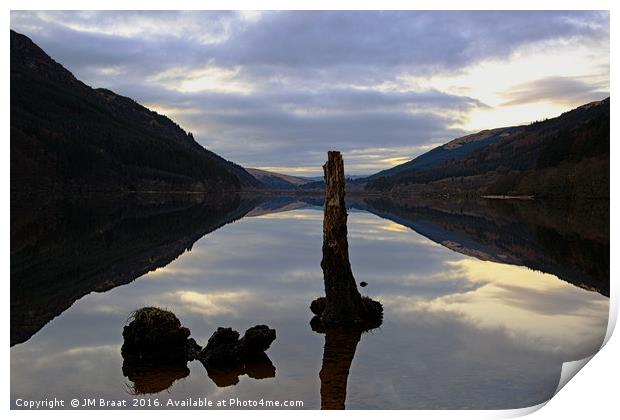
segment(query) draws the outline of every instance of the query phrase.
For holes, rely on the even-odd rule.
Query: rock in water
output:
[[[276,338],[276,333],[274,329],[270,329],[267,325],[257,325],[247,330],[239,343],[240,350],[243,355],[246,356],[264,353],[269,348],[271,344]]]
[[[134,311],[129,318],[130,323],[123,328],[123,334],[124,342],[120,353],[125,357],[160,363],[175,363],[184,364],[188,359],[192,359],[191,355],[195,354],[198,346],[193,339],[189,340],[190,330],[182,325],[178,318],[171,312],[155,307],[147,307]]]
[[[239,333],[231,328],[227,328],[219,327],[208,340],[207,344],[200,354],[199,359],[206,365],[212,365],[216,366],[223,365],[233,365],[239,363],[239,356],[238,352],[239,340]]]
[[[207,345],[197,358],[201,361],[207,371],[208,375],[218,387],[225,387],[237,384],[240,376],[245,374],[252,378],[261,379],[275,377],[276,369],[265,352],[276,338],[276,331],[265,325],[257,325],[247,330],[240,340],[238,332],[229,328],[219,328],[209,340]]]
[[[135,311],[128,318],[129,323],[123,329],[124,342],[121,351],[123,359],[123,373],[133,384],[130,391],[135,394],[156,393],[168,388],[178,379],[188,375],[187,362],[197,359],[204,365],[210,378],[220,387],[229,386],[238,383],[238,376],[245,374],[256,379],[275,377],[275,368],[265,352],[276,338],[276,331],[265,325],[257,325],[248,329],[240,340],[240,333],[230,328],[220,327],[213,333],[204,349],[191,337],[189,329],[182,326],[178,318],[171,312],[155,307],[146,307]]]
[[[231,328],[218,328],[216,332],[212,335],[207,344],[197,358],[208,368],[217,367],[233,367],[242,365],[256,356],[262,356],[276,338],[276,331],[265,325],[257,325],[247,330],[242,338],[239,340],[239,333]]]

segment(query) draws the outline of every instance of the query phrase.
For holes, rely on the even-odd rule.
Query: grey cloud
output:
[[[264,21],[232,36],[230,45],[221,44],[218,48],[223,59],[234,62],[290,67],[324,66],[358,64],[376,66],[424,66],[454,69],[484,57],[505,56],[524,43],[580,37],[595,38],[608,35],[607,29],[608,15],[597,13],[569,12],[510,12],[298,12],[278,13],[266,16]],[[588,25],[583,22],[596,21],[596,25]]]
[[[508,100],[501,105],[516,105],[542,101],[550,101],[570,106],[574,105],[602,99],[609,95],[605,85],[599,82],[592,82],[585,78],[557,77],[550,77],[537,80],[528,83],[515,86],[501,96]]]
[[[423,144],[430,139],[445,139],[457,136],[462,131],[448,129],[446,119],[431,113],[412,114],[401,112],[373,112],[349,114],[301,115],[277,111],[273,112],[266,111],[240,115],[214,114],[189,116],[188,121],[199,128],[201,133],[207,133],[210,126],[216,125],[222,135],[218,138],[206,139],[206,145],[215,151],[220,151],[226,156],[243,164],[249,164],[260,153],[262,166],[277,166],[283,163],[303,166],[314,165],[319,173],[320,163],[324,159],[323,152],[331,148],[337,148],[345,153],[350,150],[364,147],[370,145],[386,147],[394,147],[412,144]]]
[[[399,148],[435,141],[443,141],[462,135],[462,130],[446,128],[457,122],[460,114],[476,106],[485,106],[472,98],[450,95],[434,91],[425,92],[389,93],[351,89],[327,89],[319,91],[261,92],[252,95],[215,93],[197,93],[187,94],[160,88],[149,89],[141,85],[123,85],[120,90],[144,103],[155,103],[181,109],[183,123],[197,133],[196,139],[206,147],[243,165],[256,165],[259,156],[261,166],[278,166],[283,164],[293,166],[315,166],[318,173],[325,149],[337,147],[345,152],[370,146],[378,147]],[[352,174],[361,172],[352,167]]]
[[[309,74],[316,78],[321,76],[321,70],[328,70],[332,74],[340,69],[349,81],[370,74],[374,79],[389,78],[396,68],[404,67],[422,71],[457,70],[480,59],[506,56],[522,45],[540,41],[582,39],[600,40],[608,37],[609,14],[602,12],[523,12],[280,12],[268,13],[256,23],[241,23],[231,15],[214,12],[191,13],[167,12],[135,12],[128,15],[124,12],[94,12],[87,14],[72,12],[47,12],[43,15],[27,12],[13,12],[11,25],[17,29],[37,28],[39,41],[70,63],[79,66],[109,64],[109,53],[114,52],[115,61],[132,68],[142,67],[142,75],[164,66],[181,66],[212,62],[222,65],[241,65],[262,78],[275,76],[300,77]],[[160,27],[160,36],[147,31],[146,35],[129,37],[74,30],[69,27],[95,25],[99,27],[132,23],[132,18],[138,28],[141,22],[150,22],[150,26]],[[222,42],[210,44],[200,43],[195,28],[223,36]],[[229,35],[224,22],[227,18],[231,27]],[[181,28],[176,32],[165,31],[169,27]]]

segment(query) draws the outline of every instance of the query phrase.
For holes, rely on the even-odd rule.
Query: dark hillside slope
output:
[[[246,187],[260,187],[260,183],[242,168],[207,150],[196,142],[191,134],[187,133],[167,117],[151,111],[132,100],[105,89],[93,89],[81,82],[24,35],[11,31],[11,97],[11,190],[140,190],[184,190],[203,191],[236,190]]]
[[[610,99],[584,105],[554,118],[518,127],[512,127],[496,140],[468,154],[445,162],[438,166],[403,170],[392,175],[369,178],[365,188],[369,190],[408,193],[478,195],[530,195],[540,197],[565,198],[609,198],[610,111]]]
[[[431,150],[409,161],[386,170],[381,171],[366,178],[366,180],[370,180],[393,175],[409,170],[428,170],[438,166],[442,166],[449,161],[464,157],[509,135],[522,129],[521,126],[503,128],[488,130],[458,138]]]

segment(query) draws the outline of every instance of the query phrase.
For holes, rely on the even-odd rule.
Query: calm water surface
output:
[[[346,390],[346,407],[354,409],[520,408],[550,399],[558,383],[563,362],[586,357],[599,349],[606,331],[609,301],[605,294],[579,283],[579,274],[597,271],[561,267],[561,263],[543,263],[560,273],[568,273],[569,281],[528,267],[498,262],[540,257],[534,245],[512,244],[515,254],[484,249],[479,238],[494,237],[489,232],[476,232],[477,249],[457,232],[445,238],[446,224],[398,216],[387,218],[384,210],[371,212],[359,206],[350,210],[348,225],[351,264],[357,281],[369,282],[361,291],[384,304],[384,323],[379,329],[363,334],[356,348]],[[11,347],[11,399],[72,398],[131,398],[137,387],[122,371],[122,328],[130,311],[143,306],[161,306],[174,312],[202,346],[218,326],[230,326],[242,332],[255,324],[266,324],[277,330],[277,338],[267,353],[276,369],[275,377],[260,379],[240,376],[236,385],[218,387],[198,361],[188,363],[189,372],[175,373],[168,380],[173,385],[150,397],[185,399],[191,397],[290,400],[302,400],[305,408],[320,408],[320,375],[325,337],[311,330],[309,304],[314,298],[324,295],[321,270],[322,208],[293,199],[290,203],[263,204],[238,219],[206,234],[171,262],[117,287],[102,287],[80,298],[48,322],[34,328],[28,317],[35,310],[22,303],[35,298],[12,296],[12,335],[27,330]],[[96,275],[109,282],[123,270],[118,267],[111,271],[100,268]],[[118,234],[105,238],[113,247]],[[13,321],[19,299],[19,320]],[[18,286],[12,272],[12,288]],[[90,232],[88,223],[80,231]]]

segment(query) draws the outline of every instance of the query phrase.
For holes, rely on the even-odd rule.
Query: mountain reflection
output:
[[[609,298],[610,272],[609,209],[609,201],[566,202],[562,201],[541,202],[531,201],[475,200],[460,202],[426,202],[401,200],[397,202],[391,200],[375,198],[351,202],[352,207],[365,210],[410,228],[422,235],[452,250],[481,260],[523,266],[554,275],[581,288],[598,292]]]
[[[72,199],[64,197],[11,197],[11,346],[26,341],[48,322],[71,306],[76,300],[93,291],[102,292],[130,282],[148,272],[168,264],[191,247],[198,239],[226,224],[240,218],[254,207],[256,201],[235,196],[141,194],[137,195],[113,196],[96,195]]]
[[[323,197],[261,197],[147,194],[118,196],[86,196],[82,198],[11,196],[11,345],[24,342],[79,299],[91,292],[104,292],[130,282],[148,272],[165,266],[189,249],[198,239],[241,217],[273,215],[294,209],[323,206]],[[347,197],[347,205],[352,208],[367,211],[406,227],[454,251],[483,260],[527,267],[554,275],[577,286],[609,296],[609,202],[566,203],[512,202],[491,200],[456,202],[426,202],[377,198]]]
[[[348,196],[346,205],[355,210],[367,211],[380,217],[395,222],[394,228],[399,230],[409,228],[435,242],[456,252],[482,260],[527,267],[550,274],[584,289],[595,291],[609,298],[610,272],[610,217],[608,200],[563,201],[507,200],[428,200],[421,198],[403,198],[396,200],[384,197]],[[280,197],[260,205],[248,215],[276,213],[305,207],[322,207],[323,199],[319,197]]]

